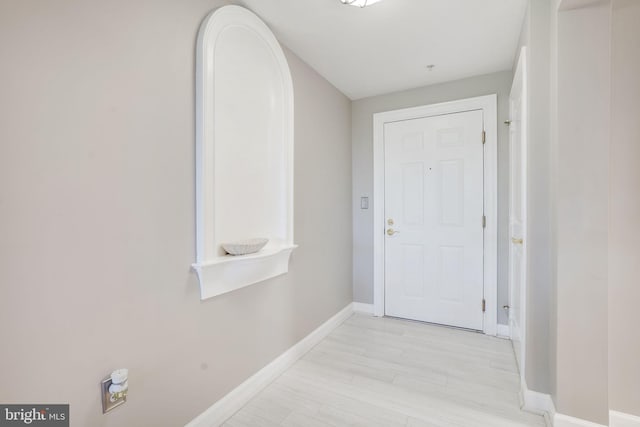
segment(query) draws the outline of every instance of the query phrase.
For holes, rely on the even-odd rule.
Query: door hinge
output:
[[[483,215],[482,220],[482,227],[485,228],[486,228],[486,216]]]
[[[484,298],[482,301],[482,312],[486,312],[486,301]]]
[[[482,143],[485,144],[486,140],[486,131],[483,130],[482,133]]]

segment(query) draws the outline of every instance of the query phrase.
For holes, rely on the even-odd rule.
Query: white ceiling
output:
[[[269,25],[281,42],[294,52],[351,99],[355,99],[493,72],[511,69],[528,0],[385,0],[366,8],[342,5],[339,0],[241,0],[237,1],[256,13]],[[428,64],[436,64],[432,72],[425,69]]]

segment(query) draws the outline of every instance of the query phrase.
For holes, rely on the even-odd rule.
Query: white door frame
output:
[[[513,94],[519,92],[521,100],[520,125],[520,150],[523,160],[521,164],[522,172],[521,194],[522,200],[522,240],[522,268],[520,280],[520,320],[518,318],[520,351],[519,370],[522,384],[526,384],[525,374],[526,358],[526,344],[527,294],[528,290],[527,283],[528,256],[527,215],[527,191],[528,161],[527,157],[528,149],[528,95],[527,86],[528,82],[527,69],[527,48],[522,46],[516,68],[509,98],[509,111],[511,115],[512,98]],[[511,276],[513,259],[509,258],[509,302],[513,307],[513,284]],[[511,311],[509,315],[510,338],[514,339],[514,332],[512,326]],[[509,221],[509,227],[510,239],[517,237],[511,235],[511,202],[510,200]],[[511,177],[508,190],[511,194]],[[509,241],[510,253],[513,242]],[[515,120],[513,116],[508,120]],[[510,157],[510,163],[514,160]]]
[[[483,110],[484,129],[486,133],[484,163],[484,209],[486,220],[484,243],[484,297],[486,305],[483,324],[483,333],[496,336],[497,322],[497,94],[484,96],[373,114],[373,141],[374,173],[373,207],[374,259],[374,316],[384,316],[384,281],[385,273],[384,232],[385,228],[384,215],[385,200],[384,195],[385,158],[384,151],[384,127],[385,123],[477,110]],[[480,134],[477,143],[482,143]]]

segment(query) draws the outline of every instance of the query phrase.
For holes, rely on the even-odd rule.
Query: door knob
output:
[[[399,231],[395,230],[391,229],[393,228],[388,228],[386,232],[388,236],[391,236],[397,233],[399,233]]]
[[[522,238],[518,238],[512,237],[512,240],[511,238],[512,243],[517,244],[523,244],[523,240]]]

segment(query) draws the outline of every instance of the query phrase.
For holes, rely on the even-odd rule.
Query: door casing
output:
[[[384,124],[393,122],[482,109],[485,135],[484,151],[484,214],[486,218],[484,245],[484,291],[485,307],[483,329],[484,334],[496,336],[497,330],[497,128],[497,94],[484,96],[373,114],[374,181],[373,202],[374,268],[374,316],[384,316],[384,262],[385,258],[384,237],[385,226],[384,209],[385,205],[384,192],[385,161],[384,142]]]
[[[509,98],[510,120],[518,122],[521,159],[513,159],[513,151],[510,155],[510,172],[514,167],[513,162],[518,161],[522,170],[520,188],[521,196],[522,222],[519,236],[514,235],[512,220],[513,198],[513,181],[510,174],[509,190],[510,195],[509,230],[509,238],[522,238],[521,249],[522,253],[521,257],[522,261],[519,280],[519,291],[515,293],[515,287],[514,267],[515,257],[511,256],[514,242],[510,240],[509,279],[509,301],[512,308],[518,305],[519,311],[510,310],[509,317],[510,337],[516,350],[516,357],[521,379],[521,384],[525,384],[526,349],[527,277],[527,247],[528,243],[527,228],[527,149],[528,117],[527,104],[528,100],[527,81],[527,52],[526,47],[522,47],[519,57]],[[512,117],[514,98],[519,98],[520,108],[520,118]],[[510,147],[512,143],[512,131],[510,129]],[[516,294],[520,296],[518,302],[514,299]],[[515,320],[514,316],[519,316]]]

